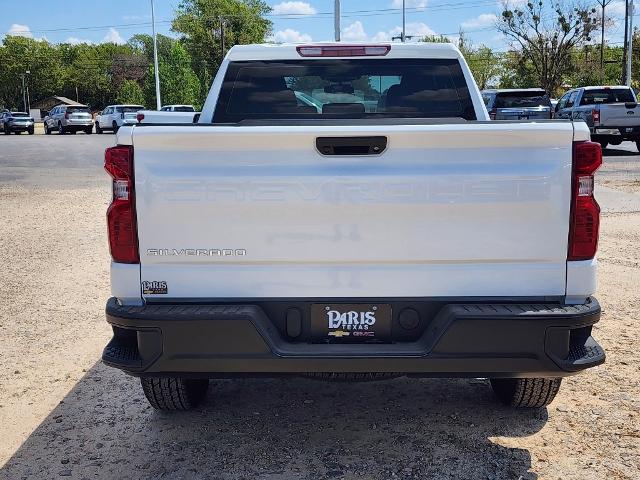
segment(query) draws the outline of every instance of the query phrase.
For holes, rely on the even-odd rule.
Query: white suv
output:
[[[112,105],[107,107],[95,118],[95,123],[96,133],[101,134],[103,131],[108,130],[115,132],[122,126],[134,125],[137,122],[136,117],[136,113],[144,108],[142,105]]]

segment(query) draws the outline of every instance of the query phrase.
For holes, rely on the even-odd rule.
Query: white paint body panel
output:
[[[573,124],[544,122],[523,124],[471,123],[445,125],[329,127],[245,127],[201,126],[133,128],[137,208],[141,262],[141,281],[168,281],[168,298],[257,297],[401,297],[430,296],[565,296]],[[314,149],[316,136],[387,135],[388,149],[380,156],[324,157]],[[244,256],[150,256],[148,249],[245,249]]]
[[[135,303],[140,294],[140,281],[167,281],[168,293],[161,299],[202,298],[417,297],[506,297],[565,296],[576,303],[595,291],[595,262],[566,262],[571,188],[572,141],[589,140],[589,131],[584,123],[468,123],[443,125],[331,126],[209,126],[229,61],[300,59],[294,45],[250,45],[231,48],[215,78],[197,126],[151,126],[120,129],[117,143],[134,145],[136,200],[141,266],[112,266],[112,294]],[[383,135],[389,139],[386,151],[378,156],[324,157],[314,149],[317,136],[358,136]],[[459,58],[479,121],[489,118],[466,62],[453,45],[393,44],[387,58]],[[196,252],[241,251],[244,255],[187,255]],[[150,255],[149,249],[175,249],[180,255]]]

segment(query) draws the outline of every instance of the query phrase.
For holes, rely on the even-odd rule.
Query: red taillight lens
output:
[[[140,121],[144,120],[145,116],[143,113],[137,113],[136,118],[137,122],[142,122]]]
[[[298,46],[296,49],[299,55],[305,57],[340,57],[363,56],[384,56],[388,54],[391,48],[391,45],[317,45],[315,46],[311,45],[309,46]]]
[[[568,256],[568,260],[585,260],[592,259],[595,255],[597,250],[599,231],[600,208],[593,195],[594,181],[594,174],[602,163],[602,155],[601,146],[594,142],[575,142],[573,148],[572,193]]]
[[[113,260],[120,263],[139,263],[138,242],[134,196],[133,159],[133,147],[120,145],[105,149],[105,169],[113,179],[113,198],[107,212],[107,223],[110,249]]]
[[[600,122],[600,111],[595,109],[593,110],[592,111],[592,117],[594,124],[599,124]]]

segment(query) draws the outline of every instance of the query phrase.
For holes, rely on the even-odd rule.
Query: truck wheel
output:
[[[145,395],[152,407],[158,410],[181,411],[190,410],[199,404],[205,396],[208,388],[209,381],[206,379],[190,379],[166,377],[141,377],[141,384]]]
[[[29,135],[33,135],[35,133],[34,128],[30,128],[29,130],[28,128],[28,133]]]
[[[51,134],[51,130],[48,127],[46,123],[44,125],[44,132],[46,135],[50,135]]]
[[[520,379],[512,378],[499,378],[490,380],[494,392],[499,399],[505,404],[513,407],[524,408],[538,408],[546,406],[552,402],[559,390],[562,378],[524,378]]]

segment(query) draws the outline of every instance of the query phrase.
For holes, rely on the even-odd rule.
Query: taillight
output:
[[[142,122],[140,121],[144,120],[145,116],[143,113],[137,113],[136,118],[137,122]]]
[[[596,109],[593,109],[592,112],[592,117],[594,125],[599,124],[600,122],[600,111]]]
[[[491,120],[495,120],[497,115],[497,109],[494,108],[489,111],[490,118]]]
[[[386,56],[392,47],[389,45],[311,45],[309,46],[297,46],[296,49],[299,55],[305,57],[340,57],[363,56]]]
[[[133,157],[133,147],[121,145],[105,149],[105,169],[113,179],[113,195],[112,202],[107,211],[107,221],[110,250],[113,261],[121,263],[139,263],[138,242],[134,196]]]
[[[594,197],[594,174],[602,163],[602,152],[600,144],[593,142],[587,141],[573,143],[572,196],[569,237],[568,260],[585,260],[592,259],[595,255],[597,250],[599,231],[600,208]]]

